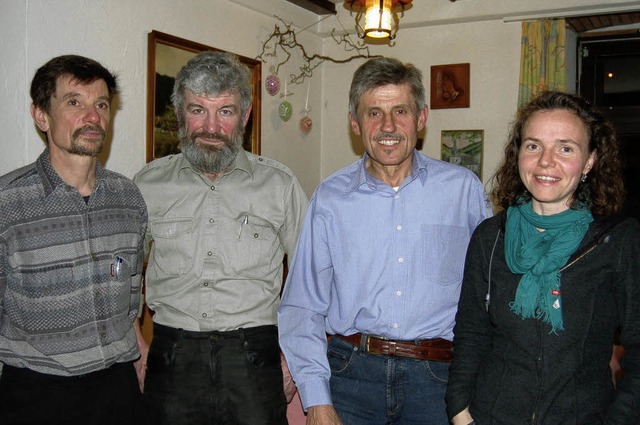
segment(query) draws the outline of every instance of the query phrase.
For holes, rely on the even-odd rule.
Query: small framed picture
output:
[[[442,130],[441,135],[441,160],[465,167],[472,171],[482,180],[483,141],[484,135],[484,130]]]
[[[464,108],[470,107],[470,63],[440,65],[431,67],[431,80],[430,105],[431,109]]]

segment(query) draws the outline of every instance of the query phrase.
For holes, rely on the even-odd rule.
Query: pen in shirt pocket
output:
[[[240,225],[240,229],[239,231],[238,238],[240,241],[241,237],[242,231],[244,227],[244,225],[248,224],[248,215],[245,215]]]
[[[123,259],[119,256],[115,256],[114,263],[113,261],[110,265],[110,275],[115,278],[118,279],[121,277],[123,265]]]

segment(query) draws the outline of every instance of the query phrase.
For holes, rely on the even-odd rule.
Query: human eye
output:
[[[525,141],[522,146],[523,149],[527,151],[535,151],[539,149],[539,148],[538,144],[532,141]]]
[[[99,102],[97,105],[98,108],[104,110],[109,110],[110,106],[109,102],[103,101],[104,102]]]
[[[192,106],[188,108],[188,112],[193,115],[200,115],[204,112],[203,108],[196,106]]]
[[[71,106],[79,106],[80,104],[78,100],[74,98],[72,98],[68,100],[67,104]]]
[[[408,111],[406,108],[402,107],[395,109],[395,114],[400,116],[405,115],[409,112]]]
[[[568,145],[562,145],[560,148],[560,153],[565,154],[570,154],[574,152],[574,148],[572,146]]]
[[[235,109],[231,108],[224,108],[220,110],[220,114],[223,116],[231,116],[235,115]]]

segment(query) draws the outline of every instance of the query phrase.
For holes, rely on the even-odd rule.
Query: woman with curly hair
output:
[[[640,424],[640,244],[640,224],[634,219],[621,217],[624,195],[620,147],[612,124],[594,107],[578,96],[559,92],[542,92],[521,110],[510,134],[503,161],[494,177],[493,200],[505,210],[485,221],[475,230],[467,254],[464,278],[454,332],[454,357],[450,370],[447,398],[448,411],[454,425],[480,424]],[[614,383],[609,365],[616,334],[625,350],[622,379]]]

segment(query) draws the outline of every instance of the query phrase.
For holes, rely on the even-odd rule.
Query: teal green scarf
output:
[[[505,256],[507,264],[513,273],[523,275],[518,285],[515,301],[510,304],[510,309],[524,319],[531,318],[542,319],[551,325],[553,333],[564,330],[560,288],[560,269],[577,249],[593,218],[590,212],[585,209],[577,210],[569,209],[558,214],[543,217],[532,211],[531,200],[529,202],[520,206],[508,208],[505,236]],[[538,233],[537,228],[546,230]]]

